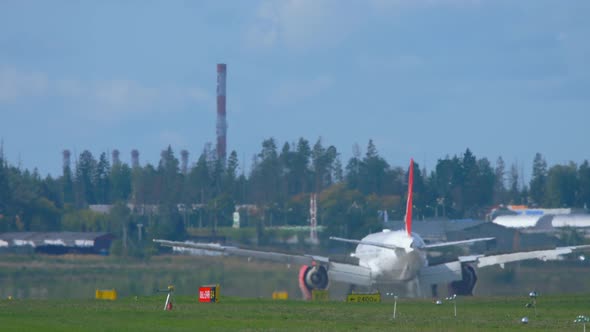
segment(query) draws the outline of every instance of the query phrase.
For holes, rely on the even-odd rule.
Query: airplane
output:
[[[332,282],[348,283],[352,286],[372,287],[376,284],[407,284],[409,289],[415,288],[413,294],[418,296],[422,293],[420,285],[430,285],[433,297],[437,296],[437,284],[448,284],[449,294],[460,295],[472,295],[477,281],[476,269],[496,265],[503,267],[507,263],[531,259],[550,260],[557,260],[575,251],[590,249],[590,245],[558,247],[552,249],[491,255],[479,254],[459,257],[454,261],[430,265],[426,253],[435,248],[468,244],[481,241],[491,241],[493,237],[430,244],[426,244],[419,234],[412,232],[412,207],[414,162],[411,158],[408,179],[408,190],[404,230],[385,230],[381,232],[369,234],[360,240],[330,237],[334,241],[357,244],[356,249],[352,256],[358,259],[358,264],[336,262],[325,256],[288,254],[275,252],[254,250],[216,244],[181,242],[156,239],[152,240],[163,246],[200,249],[219,252],[229,255],[260,259],[300,266],[298,280],[305,299],[310,299],[312,290],[326,290]]]

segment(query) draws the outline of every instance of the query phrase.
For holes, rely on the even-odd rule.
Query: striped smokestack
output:
[[[118,149],[114,149],[112,152],[112,166],[119,165],[121,163],[120,160],[120,151]]]
[[[133,149],[131,152],[132,164],[132,168],[137,168],[140,166],[139,163],[139,152],[137,149]]]
[[[223,165],[225,165],[226,157],[226,142],[227,144],[226,136],[227,132],[226,111],[226,64],[217,64],[217,124],[216,128],[217,138],[217,148],[216,146],[218,160],[220,160]]]
[[[70,150],[66,149],[67,150],[63,150],[62,154],[63,158],[63,170],[70,169],[71,165],[71,154]]]
[[[187,150],[182,150],[181,153],[181,170],[182,174],[186,175],[188,171],[189,153]]]

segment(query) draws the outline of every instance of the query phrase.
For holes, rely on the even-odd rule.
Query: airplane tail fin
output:
[[[407,201],[406,210],[405,223],[407,235],[411,237],[412,225],[412,207],[413,185],[413,180],[414,164],[413,157],[410,161],[409,175],[408,180],[408,188]]]

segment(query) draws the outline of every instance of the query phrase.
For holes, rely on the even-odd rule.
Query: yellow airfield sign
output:
[[[107,300],[116,300],[117,298],[117,293],[115,289],[109,290],[102,290],[96,289],[95,295],[96,299]]]
[[[325,301],[329,300],[329,294],[327,290],[321,290],[315,289],[313,290],[312,291],[312,300],[315,301]]]
[[[381,302],[381,298],[380,293],[372,293],[364,294],[360,293],[358,294],[352,293],[354,294],[349,294],[347,297],[346,302],[351,303],[377,303]]]
[[[274,300],[287,300],[288,298],[288,292],[284,291],[275,291],[274,293],[273,291],[272,298]]]

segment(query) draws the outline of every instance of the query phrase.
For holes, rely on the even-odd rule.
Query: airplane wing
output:
[[[525,252],[519,252],[504,254],[476,257],[474,263],[477,268],[495,265],[501,265],[512,262],[534,259],[539,259],[544,261],[551,260],[557,260],[563,258],[560,256],[566,255],[579,250],[590,250],[590,245],[582,245],[578,246],[558,247],[554,249],[540,250]],[[464,258],[465,263],[470,261]]]
[[[373,281],[370,269],[356,265],[340,263],[330,262],[328,269],[328,273],[330,277],[330,280],[346,283],[364,286],[371,286],[373,283]]]
[[[539,259],[544,261],[551,260],[558,260],[563,256],[579,250],[590,250],[590,245],[582,245],[578,246],[559,247],[554,249],[529,251],[530,252],[519,252],[487,256],[483,255],[461,256],[456,261],[424,267],[420,270],[419,277],[421,283],[426,284],[432,284],[445,283],[462,280],[462,263],[469,263],[473,266],[479,268],[496,265],[502,266],[507,263],[535,259]]]
[[[194,243],[154,239],[153,241],[163,246],[199,249],[220,252],[229,255],[260,259],[280,263],[300,265],[322,265],[326,267],[331,280],[341,282],[367,286],[371,285],[372,281],[370,269],[356,265],[343,263],[331,262],[328,257],[311,255],[297,255],[246,249],[230,246],[224,246],[216,244]]]
[[[442,283],[449,283],[453,281],[462,280],[462,269],[460,260],[451,262],[424,267],[420,271],[418,277],[421,285],[430,285]]]
[[[321,262],[328,261],[327,257],[304,255],[294,255],[275,252],[271,252],[252,250],[229,246],[224,246],[216,244],[197,243],[173,241],[166,240],[154,239],[153,242],[158,243],[163,246],[199,249],[211,251],[221,252],[228,255],[239,256],[251,258],[256,258],[281,263],[301,265],[310,265],[317,261]]]

